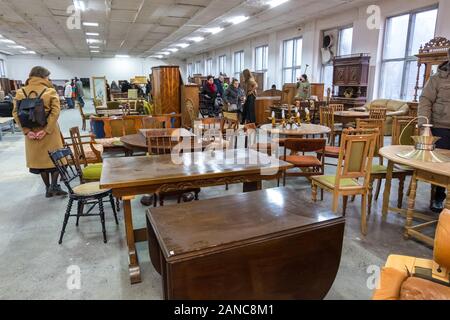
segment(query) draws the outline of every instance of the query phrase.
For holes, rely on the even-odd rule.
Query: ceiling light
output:
[[[91,32],[87,32],[86,35],[89,36],[99,36],[99,33]]]
[[[189,38],[188,40],[196,42],[200,42],[204,40],[204,38],[202,37],[191,37],[193,38]]]
[[[166,50],[169,50],[167,51],[176,52],[180,50],[176,48],[170,48]]]
[[[154,58],[161,59],[165,56],[161,55],[153,55],[151,56],[150,57],[150,58]]]
[[[280,5],[289,1],[290,0],[271,0],[267,2],[266,5],[268,5],[272,8],[276,7]]]
[[[159,54],[166,55],[166,56],[171,54],[169,53],[171,52],[164,51],[162,52],[157,53]]]
[[[204,32],[208,32],[212,34],[216,34],[224,30],[223,28],[219,27],[214,27],[212,28],[207,28],[203,29],[206,31]]]
[[[97,50],[92,50],[89,52],[94,53],[98,53],[101,51]]]
[[[8,48],[17,49],[22,49],[26,50],[27,48],[23,46],[19,45],[9,45]]]
[[[131,56],[127,55],[121,54],[116,54],[115,57],[118,58],[128,58]]]
[[[187,43],[178,43],[180,44],[175,44],[175,46],[183,48],[189,47],[189,44]]]
[[[96,43],[100,43],[102,42],[98,39],[95,39],[90,38],[86,39],[86,40],[88,44]]]
[[[85,26],[94,27],[98,27],[99,25],[99,23],[93,22],[83,22],[84,27]]]
[[[83,1],[79,0],[74,0],[74,5],[77,10],[81,11],[85,11],[85,5]]]
[[[89,46],[90,49],[98,49],[101,47],[97,46]]]
[[[249,17],[245,16],[235,16],[237,17],[233,17],[227,20],[229,22],[234,24],[238,24],[243,22],[249,19]]]
[[[6,39],[0,39],[0,42],[5,43],[15,44],[16,42],[12,40]]]
[[[36,52],[34,51],[29,50],[31,51],[21,51],[22,54],[36,54]]]

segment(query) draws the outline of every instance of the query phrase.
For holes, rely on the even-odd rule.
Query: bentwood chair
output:
[[[367,198],[374,150],[378,133],[378,129],[364,130],[345,129],[343,132],[337,169],[335,175],[328,175],[312,176],[312,201],[317,202],[317,192],[318,188],[333,193],[332,208],[333,212],[338,212],[339,197],[343,196],[344,205],[343,206],[343,213],[345,217],[348,198],[350,196],[357,195],[361,195],[362,199],[361,212],[361,231],[365,236],[367,232],[367,218],[366,214],[367,202]]]
[[[377,129],[379,133],[376,142],[374,152],[374,157],[378,157],[379,161],[379,165],[372,165],[371,174],[369,183],[368,204],[368,214],[371,214],[373,195],[373,185],[374,181],[378,181],[375,198],[377,201],[380,194],[382,180],[385,180],[387,176],[387,172],[388,168],[384,165],[383,157],[379,154],[379,150],[384,146],[384,125],[385,121],[381,120],[375,120],[357,119],[357,129],[363,130],[368,129]],[[398,208],[401,208],[403,203],[403,193],[406,176],[411,175],[413,173],[394,167],[393,178],[399,180],[398,197]]]
[[[324,173],[324,156],[326,143],[326,139],[308,139],[299,138],[295,139],[286,139],[285,142],[284,155],[280,157],[280,159],[293,165],[295,170],[297,168],[300,170],[296,172],[289,171],[284,173],[283,180],[283,186],[286,186],[286,176],[298,176],[307,177],[323,175]],[[322,156],[305,155],[305,153],[310,153],[312,152],[318,153]],[[288,156],[288,149],[290,153]]]
[[[172,149],[180,143],[179,139],[174,140],[174,138],[164,130],[154,130],[156,131],[147,132],[147,137],[146,135],[148,150],[148,156],[152,156],[171,155]],[[200,199],[198,197],[201,190],[200,188],[194,188],[190,189],[182,190],[170,192],[158,192],[154,193],[153,199],[154,203],[152,204],[156,207],[159,198],[159,205],[164,207],[164,202],[166,197],[173,196],[177,196],[177,202],[180,203],[182,198],[186,199],[185,194],[194,193],[194,199],[196,200]]]
[[[96,115],[92,113],[84,113],[84,111],[82,107],[78,103],[77,107],[80,113],[81,118],[82,122],[82,130],[85,131],[86,131],[86,121],[90,120],[91,116],[92,116]]]
[[[67,207],[59,240],[61,245],[69,217],[76,217],[76,225],[78,228],[79,222],[79,218],[83,216],[100,216],[102,226],[103,240],[105,244],[107,241],[105,225],[104,200],[109,201],[113,211],[116,224],[118,224],[117,215],[111,189],[101,189],[98,182],[83,183],[82,178],[82,173],[74,158],[70,148],[64,148],[48,153],[51,159],[60,174],[61,179],[64,183],[69,193],[69,201]],[[76,215],[71,215],[72,206],[75,201],[77,202],[77,211]],[[99,213],[94,215],[92,211],[98,205]],[[80,178],[81,184],[74,186],[71,185]],[[85,206],[90,206],[86,211]]]

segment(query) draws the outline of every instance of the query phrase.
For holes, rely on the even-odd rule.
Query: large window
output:
[[[283,83],[295,83],[297,78],[301,76],[302,52],[302,38],[298,38],[294,39],[283,41],[283,66],[282,70],[283,78]]]
[[[188,63],[187,66],[187,77],[189,77],[193,75],[193,65],[192,63]]]
[[[383,98],[406,100],[412,100],[416,83],[417,71],[417,58],[414,56],[419,52],[419,48],[431,39],[434,38],[438,9],[436,7],[420,10],[393,17],[387,19],[386,23],[380,82],[379,96]],[[423,79],[423,72],[419,77]]]
[[[255,71],[264,73],[264,87],[267,88],[268,86],[267,80],[268,62],[268,45],[264,45],[264,46],[257,47],[255,50]]]
[[[6,71],[5,64],[3,59],[0,59],[0,77],[6,77]]]
[[[194,67],[195,67],[194,69],[194,73],[197,74],[202,74],[201,69],[201,61],[196,61]]]
[[[234,76],[236,79],[240,79],[240,74],[244,69],[244,51],[239,51],[234,53]]]
[[[338,37],[337,50],[336,55],[340,56],[352,54],[353,27],[345,27],[338,30]],[[323,66],[322,73],[322,81],[325,85],[325,89],[332,88],[333,82],[333,62],[331,61]]]
[[[212,58],[210,58],[205,61],[205,75],[212,75],[213,73],[213,62]]]
[[[220,55],[218,59],[218,69],[219,73],[226,74],[226,55]]]

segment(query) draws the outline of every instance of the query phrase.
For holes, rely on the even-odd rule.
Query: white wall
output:
[[[51,71],[51,78],[57,80],[63,80],[70,79],[74,77],[85,78],[90,78],[94,76],[105,76],[110,82],[114,80],[127,80],[136,76],[148,76],[151,72],[151,67],[170,64],[179,65],[176,61],[166,61],[155,59],[125,58],[114,58],[106,59],[96,58],[92,59],[76,58],[57,58],[39,57],[9,56],[7,62],[8,69],[7,76],[12,79],[19,80],[26,80],[32,67],[37,66],[43,66]],[[180,62],[181,69],[185,71],[184,63]]]
[[[245,68],[253,69],[254,53],[256,47],[262,45],[269,45],[269,62],[268,81],[269,85],[274,84],[281,88],[282,82],[282,44],[284,40],[301,36],[303,40],[303,66],[309,63],[310,67],[308,73],[313,82],[320,82],[322,67],[320,59],[320,46],[323,30],[353,25],[354,29],[352,51],[354,53],[369,53],[371,57],[371,65],[369,79],[369,99],[377,97],[381,59],[380,55],[383,41],[385,20],[388,17],[439,3],[439,12],[436,30],[436,35],[450,38],[450,0],[376,0],[372,2],[381,8],[381,28],[372,30],[367,27],[367,5],[327,17],[307,22],[302,30],[295,28],[290,28],[256,38],[252,38],[187,59],[186,64],[200,60],[203,62],[206,57],[212,57],[216,66],[219,55],[227,54],[227,74],[232,76],[233,68],[233,53],[244,49],[245,55]]]
[[[4,61],[4,65],[6,74],[7,77],[8,71],[8,67],[7,63],[8,59],[8,56],[4,55],[5,54],[0,53],[0,60],[3,60]]]

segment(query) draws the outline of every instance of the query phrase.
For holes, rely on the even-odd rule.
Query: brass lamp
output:
[[[432,136],[431,128],[434,126],[430,124],[424,124],[423,127],[424,129],[422,135],[410,137],[415,141],[415,150],[405,153],[401,153],[397,154],[399,157],[407,159],[416,160],[427,162],[438,163],[450,162],[450,158],[446,156],[441,154],[435,150],[436,148],[435,143],[441,138]]]

